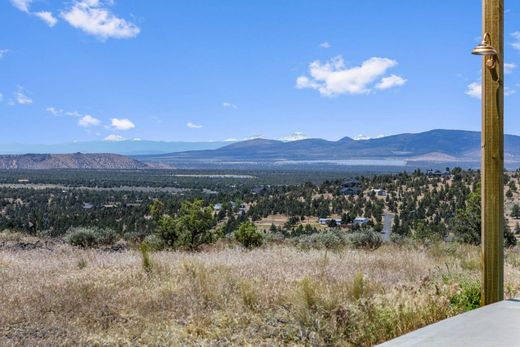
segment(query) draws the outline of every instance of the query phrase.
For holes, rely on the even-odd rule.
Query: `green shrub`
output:
[[[481,307],[480,306],[480,297],[481,289],[480,282],[476,280],[466,280],[459,283],[459,288],[456,292],[450,299],[450,305],[458,311],[467,311]]]
[[[245,247],[250,249],[251,248],[258,247],[262,245],[264,240],[263,234],[257,230],[255,224],[249,221],[245,221],[247,222],[242,223],[237,231],[234,232],[235,239],[239,242]]]
[[[348,244],[355,248],[370,249],[377,249],[382,245],[383,241],[381,235],[375,232],[370,230],[362,231],[352,233],[347,236]]]
[[[117,242],[119,238],[118,234],[112,229],[107,228],[104,228],[100,229],[95,229],[96,244],[101,245],[111,245]]]
[[[69,230],[67,237],[68,241],[71,245],[84,248],[88,248],[93,247],[97,245],[96,236],[95,230],[90,228],[74,228]]]
[[[335,231],[330,231],[301,236],[294,239],[295,245],[300,248],[307,249],[315,248],[316,249],[339,249],[345,247],[347,244],[347,238],[346,233],[338,230],[333,230]]]
[[[160,251],[164,249],[165,248],[165,244],[163,240],[159,237],[156,235],[151,234],[153,235],[149,235],[143,240],[143,244],[146,244],[149,250],[154,251]]]
[[[141,232],[137,232],[133,231],[131,232],[127,232],[123,234],[123,239],[128,242],[133,243],[139,243],[143,241],[147,235]]]
[[[156,234],[163,240],[168,247],[177,248],[183,248],[194,249],[203,244],[213,242],[221,235],[212,229],[215,225],[215,221],[212,208],[205,205],[204,200],[196,200],[192,202],[187,201],[182,202],[178,216],[174,217],[167,215],[160,216],[157,222]]]
[[[106,228],[82,227],[75,227],[68,230],[67,234],[66,239],[71,245],[79,247],[88,248],[95,247],[101,245],[112,245],[120,238],[114,230]]]

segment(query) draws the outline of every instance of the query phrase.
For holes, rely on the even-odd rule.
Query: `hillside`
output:
[[[256,162],[265,162],[320,161],[369,160],[401,160],[406,163],[421,162],[480,162],[480,132],[453,130],[432,130],[414,134],[406,133],[374,139],[356,141],[348,137],[343,138],[337,141],[329,141],[321,139],[309,139],[291,142],[285,142],[273,140],[257,139],[236,143],[215,150],[193,151],[139,157],[145,161],[153,161],[177,163],[182,162],[235,162],[239,161]],[[520,136],[506,135],[505,140],[505,158],[507,162],[520,162]]]
[[[7,144],[0,144],[0,154],[15,154],[38,153],[60,154],[61,153],[111,153],[123,155],[141,155],[178,152],[183,151],[204,150],[220,148],[230,143],[227,142],[192,142],[170,141],[125,140],[127,141],[98,141],[52,144],[21,144],[17,143]]]
[[[73,154],[35,154],[13,155],[0,155],[0,169],[82,169],[143,169],[149,167],[148,165],[139,161],[124,156],[113,154],[89,154],[75,153]]]

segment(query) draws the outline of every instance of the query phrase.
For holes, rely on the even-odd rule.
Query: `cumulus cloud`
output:
[[[520,51],[520,31],[518,31],[511,34],[514,40],[512,44],[513,48],[514,48],[519,51]]]
[[[32,0],[10,0],[11,4],[15,7],[21,11],[28,13],[29,13],[30,3],[31,5]]]
[[[111,134],[104,138],[105,141],[114,142],[118,142],[124,141],[128,140],[124,137],[116,134]]]
[[[104,40],[109,38],[122,39],[132,38],[138,35],[140,31],[139,27],[133,23],[118,17],[110,12],[110,10],[104,5],[111,5],[115,0],[110,0],[102,2],[101,0],[80,0],[73,3],[70,9],[61,12],[61,17],[73,27],[81,30],[88,34],[95,36]]]
[[[119,130],[129,130],[135,128],[135,124],[131,121],[128,119],[124,119],[112,118],[111,120],[111,124],[112,128]]]
[[[229,108],[238,109],[238,106],[230,102],[223,102],[222,106],[225,108]]]
[[[47,11],[41,11],[39,12],[34,13],[34,14],[45,22],[50,27],[52,27],[56,25],[58,21],[53,15],[51,12]]]
[[[320,44],[320,47],[323,48],[327,49],[332,47],[330,43],[328,42],[324,42]]]
[[[296,79],[296,88],[301,89],[308,88],[318,90],[322,96],[334,96],[344,94],[366,94],[371,92],[378,85],[389,88],[404,84],[407,81],[398,76],[394,75],[387,77],[383,77],[387,70],[397,65],[397,61],[386,58],[374,57],[365,61],[359,66],[347,68],[342,56],[338,56],[323,64],[319,61],[312,62],[309,66],[309,76],[301,76]],[[396,78],[402,79],[401,84],[395,84]],[[375,87],[374,84],[379,80],[379,82]],[[394,85],[389,86],[392,82]]]
[[[101,124],[101,121],[98,119],[90,115],[86,115],[79,119],[78,124],[79,126],[89,128],[87,127],[97,126]]]
[[[482,82],[474,82],[470,84],[467,87],[465,94],[471,97],[479,99],[482,99]],[[506,96],[510,96],[516,93],[516,90],[506,86],[504,89],[504,95]]]
[[[407,81],[407,80],[399,76],[395,75],[393,75],[386,77],[382,78],[380,82],[376,84],[375,88],[378,89],[383,90],[387,89],[404,85]]]
[[[280,141],[289,142],[297,141],[301,140],[308,139],[308,136],[307,136],[301,132],[294,132],[294,133],[283,137],[279,139]]]
[[[22,87],[18,87],[17,91],[15,92],[14,103],[22,105],[29,105],[33,103],[33,100],[28,96],[26,94],[23,88]]]
[[[204,126],[200,125],[190,122],[188,122],[186,126],[189,128],[194,129],[198,129],[203,127]]]
[[[467,86],[466,95],[468,95],[468,96],[480,99],[482,98],[482,83],[480,82],[473,82]]]

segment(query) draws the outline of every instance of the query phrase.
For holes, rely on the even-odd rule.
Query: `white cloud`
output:
[[[119,135],[113,134],[111,134],[104,138],[105,141],[114,142],[118,142],[125,141],[128,140],[124,137]]]
[[[189,128],[196,129],[202,128],[204,126],[200,125],[190,122],[188,122],[186,126]]]
[[[512,63],[504,63],[504,73],[507,74],[511,74],[513,71],[517,66],[516,64]]]
[[[472,83],[467,86],[466,95],[479,99],[482,99],[482,82],[475,82],[473,83]],[[507,86],[505,86],[504,91],[504,95],[506,96],[510,96],[516,93],[516,90],[511,88]]]
[[[112,118],[111,121],[111,125],[114,129],[121,130],[129,130],[135,128],[135,124],[131,121],[128,119],[124,119]]]
[[[61,17],[72,26],[85,32],[88,34],[93,35],[102,39],[112,38],[119,39],[133,38],[139,34],[140,28],[136,25],[112,14],[103,4],[112,5],[115,0],[108,0],[104,2],[100,0],[80,0],[75,2],[69,10],[61,12]]]
[[[7,49],[0,49],[0,59],[2,59],[5,55],[5,54],[9,52],[9,50]]]
[[[16,93],[15,94],[15,103],[22,105],[29,105],[33,103],[33,101],[30,97],[26,95],[24,90],[20,87],[18,87],[18,89]]]
[[[511,35],[514,39],[515,40],[512,44],[513,48],[520,51],[520,31],[518,31],[511,34]]]
[[[21,11],[28,13],[29,13],[29,8],[32,1],[33,0],[10,0],[11,4],[15,7]]]
[[[480,99],[482,98],[482,83],[480,82],[473,82],[467,86],[466,95],[468,95],[468,96]]]
[[[238,106],[232,103],[228,102],[223,102],[222,106],[226,108],[229,108],[238,109]]]
[[[4,94],[0,93],[0,102],[4,101],[3,100],[3,95]]]
[[[357,141],[364,140],[376,139],[385,137],[385,135],[379,135],[372,137],[361,134],[358,135],[353,138],[353,139]]]
[[[295,133],[285,136],[279,139],[280,141],[289,142],[297,141],[301,140],[308,139],[308,136],[307,136],[301,132],[295,132]]]
[[[300,89],[309,88],[317,90],[324,96],[334,96],[344,94],[366,94],[372,91],[373,85],[377,80],[385,74],[388,69],[397,65],[397,61],[386,58],[374,57],[365,61],[359,66],[347,68],[342,57],[338,56],[323,64],[319,61],[312,62],[309,66],[309,70],[310,77],[304,76],[297,77],[296,88]]]
[[[98,119],[90,115],[85,115],[78,121],[78,125],[82,127],[88,127],[97,126],[101,124],[101,121]]]
[[[52,27],[56,25],[58,21],[53,15],[51,12],[47,11],[41,11],[39,12],[33,13],[49,25],[49,27]]]
[[[378,89],[383,90],[395,87],[404,85],[407,81],[407,79],[405,79],[399,76],[395,75],[390,75],[392,76],[385,77],[381,79],[379,83],[376,84],[375,88]]]
[[[74,117],[78,118],[82,116],[78,111],[69,111],[65,112],[65,115],[72,117]]]
[[[62,109],[58,109],[54,107],[48,107],[47,106],[46,111],[56,116],[63,114],[64,111]]]
[[[228,142],[236,142],[240,141],[239,139],[235,138],[228,138],[223,141]]]
[[[330,43],[328,42],[324,42],[320,44],[320,47],[323,48],[327,49],[332,47]]]

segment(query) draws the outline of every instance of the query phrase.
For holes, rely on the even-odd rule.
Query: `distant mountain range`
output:
[[[357,167],[431,167],[445,165],[479,168],[482,135],[478,132],[455,130],[432,130],[425,132],[413,134],[408,133],[367,140],[355,140],[345,137],[337,141],[330,141],[322,139],[307,139],[289,142],[264,139],[256,139],[229,144],[216,142],[210,143],[171,143],[135,141],[112,143],[112,151],[120,153],[135,153],[129,157],[115,154],[48,154],[0,155],[0,169],[49,169],[58,168],[113,169],[178,168],[242,168],[269,167],[281,168],[290,166],[312,168],[348,166]],[[504,159],[508,168],[520,168],[520,136],[506,134]],[[95,146],[91,144],[84,149],[95,151]],[[170,153],[163,153],[170,148],[176,148]],[[42,153],[47,147],[42,147],[38,152]],[[144,152],[153,154],[137,155]],[[77,144],[83,146],[87,144]]]
[[[337,141],[329,141],[321,139],[308,139],[290,142],[284,142],[275,140],[257,139],[235,143],[213,150],[189,151],[158,155],[139,156],[137,159],[148,162],[161,162],[184,166],[198,166],[202,164],[223,165],[252,164],[287,165],[320,163],[327,164],[363,165],[384,165],[401,166],[425,163],[450,163],[454,165],[465,162],[465,166],[477,167],[480,159],[481,136],[479,132],[452,130],[433,130],[414,134],[409,133],[365,140],[354,140],[348,137],[343,138]],[[520,163],[520,136],[505,135],[505,161],[511,164]]]
[[[113,154],[86,154],[76,153],[74,154],[36,154],[14,155],[0,155],[0,169],[6,169],[10,170],[17,169],[37,170],[46,169],[141,169],[150,168],[150,165],[138,161],[124,156]]]
[[[0,144],[0,154],[15,154],[38,153],[58,154],[69,153],[111,153],[125,155],[139,155],[168,153],[184,151],[217,149],[230,143],[228,142],[188,142],[172,141],[174,142],[162,141],[127,140],[125,141],[102,141],[80,142],[57,144]]]

